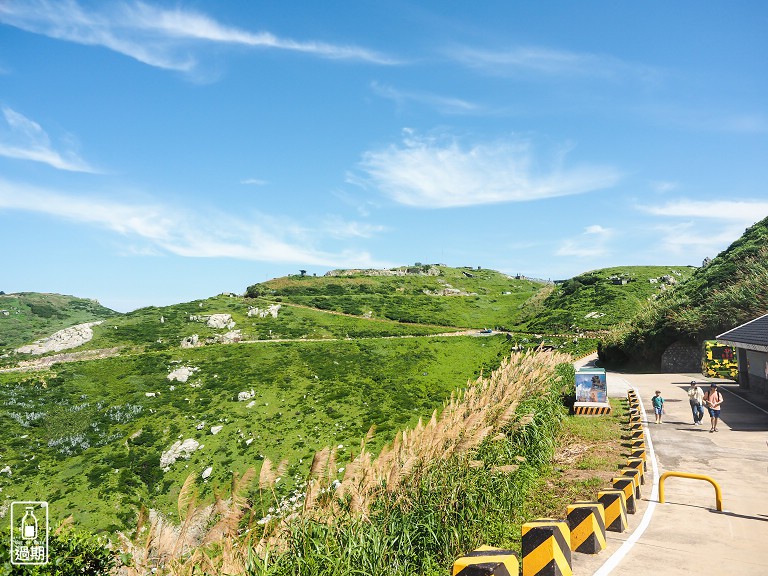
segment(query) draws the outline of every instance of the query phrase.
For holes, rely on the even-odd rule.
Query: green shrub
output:
[[[42,566],[13,566],[10,561],[10,551],[7,545],[8,539],[8,531],[0,531],[0,576],[36,576],[40,575],[63,576],[106,576],[117,563],[115,555],[109,548],[107,539],[68,527],[58,530],[49,535],[49,563]]]

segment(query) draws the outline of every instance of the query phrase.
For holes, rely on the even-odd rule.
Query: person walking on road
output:
[[[704,413],[703,408],[704,393],[702,389],[698,387],[696,381],[692,381],[688,390],[689,399],[694,421],[694,425],[701,425]]]
[[[720,408],[723,401],[722,393],[719,391],[716,383],[712,383],[708,391],[705,393],[704,398],[711,420],[711,426],[710,433],[718,432],[717,426],[720,416],[721,408]]]
[[[656,390],[655,394],[652,398],[652,402],[655,414],[656,420],[655,424],[662,424],[662,416],[664,412],[663,405],[664,407],[664,400],[659,390]]]

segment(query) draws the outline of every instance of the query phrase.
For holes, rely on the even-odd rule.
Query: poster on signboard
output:
[[[594,369],[596,370],[581,370],[576,373],[576,402],[587,402],[608,403],[607,392],[606,375],[604,370]]]

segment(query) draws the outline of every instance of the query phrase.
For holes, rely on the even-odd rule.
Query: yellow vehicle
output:
[[[738,365],[736,349],[732,346],[724,345],[716,340],[707,340],[704,344],[704,351],[702,373],[707,376],[711,377],[731,379],[736,379],[738,375]]]

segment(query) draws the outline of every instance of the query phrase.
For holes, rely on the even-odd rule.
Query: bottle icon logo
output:
[[[27,540],[32,540],[36,538],[38,533],[38,528],[37,519],[34,514],[32,506],[26,507],[26,512],[22,520],[22,539]]]
[[[11,563],[15,565],[43,565],[48,563],[48,503],[43,501],[25,501],[21,502],[12,502],[10,509],[10,535],[11,539],[10,543]]]

